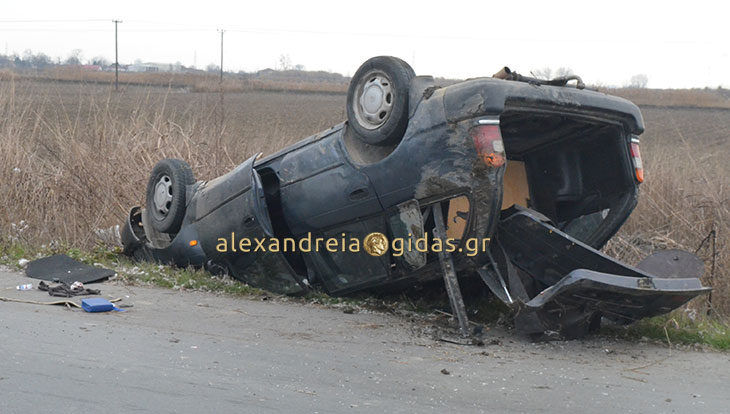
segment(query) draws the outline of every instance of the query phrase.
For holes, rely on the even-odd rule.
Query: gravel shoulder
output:
[[[487,346],[461,346],[431,339],[425,332],[423,323],[398,316],[364,311],[351,314],[316,305],[220,295],[105,283],[92,286],[102,290],[102,296],[123,297],[122,304],[134,305],[125,312],[90,314],[77,309],[0,301],[0,412],[69,412],[105,408],[120,412],[300,412],[323,413],[360,412],[604,412],[639,413],[726,412],[730,402],[730,355],[719,352],[671,349],[653,344],[593,338],[588,340],[534,344],[513,333],[492,329]],[[47,301],[52,300],[44,291],[15,291],[16,284],[38,282],[6,268],[0,268],[0,297]]]

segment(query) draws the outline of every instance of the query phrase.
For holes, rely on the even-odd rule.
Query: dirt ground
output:
[[[725,353],[673,349],[643,342],[634,343],[598,338],[567,342],[533,343],[511,332],[491,329],[486,346],[462,346],[432,339],[422,321],[374,312],[345,313],[341,310],[282,301],[239,298],[198,292],[183,292],[106,282],[92,286],[101,289],[104,297],[122,298],[121,304],[134,305],[125,312],[90,314],[77,309],[0,301],[0,353],[0,412],[75,412],[104,409],[122,412],[301,412],[324,413],[361,412],[585,412],[650,413],[727,412],[730,357]],[[9,269],[0,269],[0,296],[43,301],[51,300],[45,292],[14,290],[19,283],[37,282]]]

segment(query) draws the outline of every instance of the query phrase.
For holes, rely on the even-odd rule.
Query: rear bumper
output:
[[[551,303],[581,303],[590,310],[599,311],[606,317],[620,323],[628,323],[642,318],[655,316],[666,313],[682,305],[698,295],[708,293],[712,289],[702,286],[698,278],[666,279],[660,278],[623,276],[582,269],[576,269],[556,283],[544,290],[525,304],[526,308],[535,310],[542,309]]]
[[[580,337],[599,326],[602,317],[621,324],[627,324],[643,318],[664,314],[681,306],[696,297],[710,292],[711,288],[703,287],[698,277],[703,269],[690,261],[680,260],[680,256],[694,256],[688,253],[664,255],[658,258],[661,266],[645,266],[649,271],[627,265],[610,257],[555,228],[536,212],[526,209],[511,209],[499,223],[497,257],[503,257],[500,267],[507,280],[501,283],[502,276],[488,265],[481,269],[482,278],[495,294],[517,310],[516,327],[527,334],[546,334],[555,333],[564,338]]]

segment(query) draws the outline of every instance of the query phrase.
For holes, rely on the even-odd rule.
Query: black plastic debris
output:
[[[90,289],[83,286],[74,286],[79,284],[75,283],[69,286],[67,283],[61,283],[54,286],[47,284],[43,281],[39,282],[38,290],[47,291],[50,296],[61,297],[69,297],[85,295],[96,295],[100,294],[100,290],[96,289]]]
[[[29,262],[26,269],[26,275],[31,278],[62,283],[69,285],[76,281],[83,283],[90,283],[104,280],[116,274],[113,270],[91,266],[75,260],[68,256],[61,254],[43,258]]]

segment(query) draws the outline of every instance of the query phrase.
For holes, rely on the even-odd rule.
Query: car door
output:
[[[345,156],[339,140],[341,130],[286,155],[280,164],[278,174],[280,179],[282,206],[287,223],[296,237],[305,237],[338,240],[338,249],[331,251],[322,245],[303,256],[308,264],[322,280],[329,292],[340,292],[354,290],[387,277],[389,266],[387,256],[377,257],[370,255],[362,249],[362,242],[366,235],[375,231],[386,234],[386,223],[383,210],[373,186],[368,177],[352,165]],[[358,239],[361,244],[357,252],[350,248],[352,239]],[[343,252],[341,244],[343,239],[347,245]]]
[[[268,242],[274,235],[260,178],[253,165],[257,156],[253,156],[227,174],[205,183],[196,190],[188,207],[185,221],[188,221],[198,235],[199,242],[211,264],[220,266],[226,269],[235,277],[253,286],[279,293],[291,294],[301,292],[305,287],[301,276],[296,273],[280,251],[272,251]],[[259,240],[264,241],[262,250]]]

